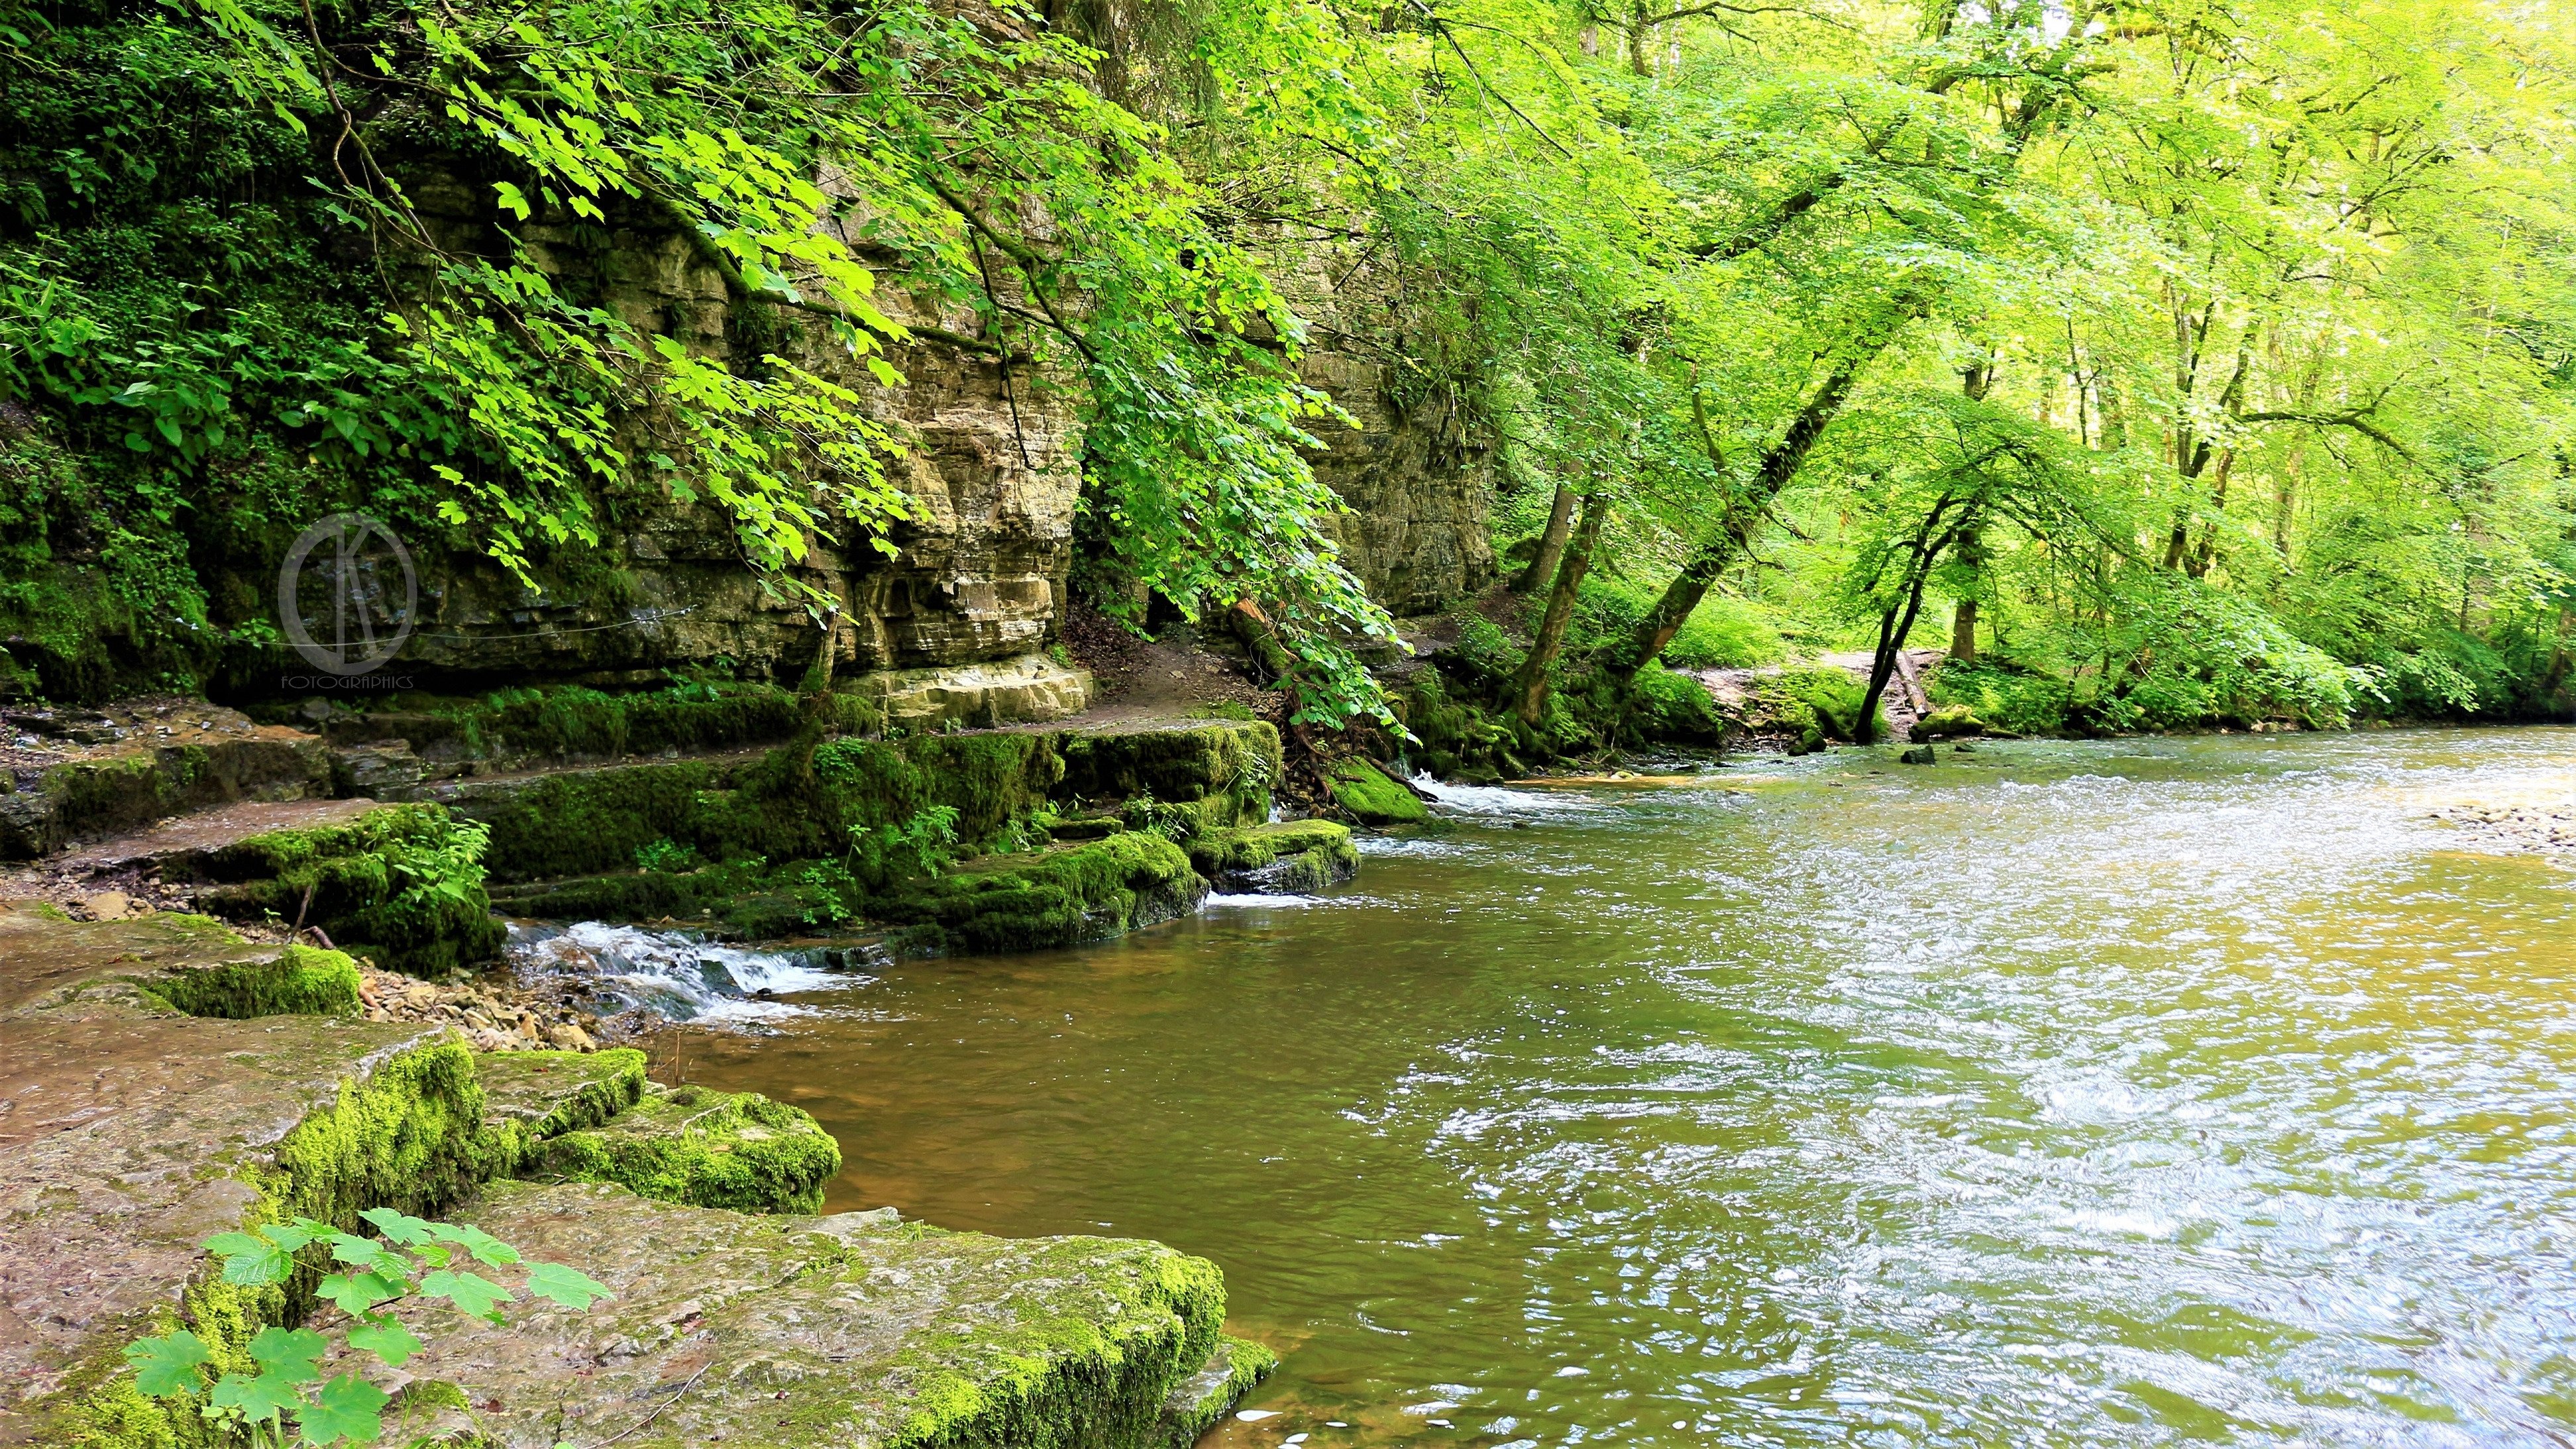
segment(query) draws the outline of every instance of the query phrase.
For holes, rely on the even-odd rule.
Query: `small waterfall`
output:
[[[1576,792],[1516,790],[1504,787],[1443,783],[1426,772],[1416,772],[1409,782],[1445,813],[1497,817],[1566,815],[1591,812],[1602,808],[1600,803]]]
[[[588,922],[565,926],[520,921],[512,924],[505,954],[523,979],[589,992],[595,1006],[610,1009],[641,1008],[675,1020],[707,1022],[748,1021],[799,1014],[807,1009],[771,998],[796,993],[844,989],[869,979],[854,972],[877,962],[868,950],[853,948],[757,950],[708,942],[685,933]]]

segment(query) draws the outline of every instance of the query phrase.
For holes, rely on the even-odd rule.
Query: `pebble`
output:
[[[1241,1410],[1236,1415],[1237,1419],[1246,1422],[1257,1422],[1275,1416],[1280,1411],[1260,1410]]]

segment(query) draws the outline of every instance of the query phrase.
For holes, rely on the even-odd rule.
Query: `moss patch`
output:
[[[360,1010],[359,977],[355,961],[343,952],[290,945],[273,961],[232,963],[173,971],[143,985],[143,990],[191,1016],[243,1019],[282,1014],[349,1015]]]
[[[1390,778],[1369,761],[1352,756],[1332,765],[1326,778],[1334,803],[1360,824],[1376,826],[1420,823],[1431,819],[1429,809],[1413,792]]]
[[[648,1092],[637,1105],[594,1128],[567,1132],[536,1144],[517,1174],[532,1180],[614,1183],[656,1200],[749,1212],[813,1212],[820,1207],[825,1185],[842,1165],[837,1143],[803,1110],[754,1093],[730,1094],[686,1086],[663,1092]]]
[[[376,809],[346,824],[271,832],[228,845],[189,867],[196,878],[219,883],[198,899],[213,914],[241,920],[273,919],[320,926],[340,949],[372,957],[381,968],[431,977],[496,957],[507,930],[492,914],[483,882],[484,832],[435,805],[398,805]]]

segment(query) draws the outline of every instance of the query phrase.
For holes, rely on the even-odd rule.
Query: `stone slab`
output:
[[[617,1295],[581,1314],[531,1300],[502,1328],[431,1307],[407,1315],[429,1348],[398,1371],[371,1371],[386,1387],[449,1384],[467,1393],[415,1392],[427,1408],[402,1433],[467,1431],[506,1449],[614,1442],[632,1449],[731,1444],[779,1449],[1013,1446],[1120,1449],[1171,1444],[1166,1407],[1213,1356],[1222,1309],[1222,1282],[1214,1265],[1151,1242],[1080,1237],[1013,1241],[898,1222],[890,1211],[811,1217],[762,1217],[649,1202],[611,1185],[497,1183],[467,1219],[535,1259],[577,1265]]]
[[[199,1270],[203,1238],[241,1225],[290,1132],[395,1057],[449,1040],[442,1029],[280,1016],[241,1021],[190,1018],[157,1006],[131,984],[137,975],[239,953],[274,954],[276,948],[226,944],[186,917],[78,925],[15,912],[0,916],[0,983],[13,1007],[0,1021],[0,1204],[0,1443],[47,1442],[34,1404],[62,1387],[67,1373],[116,1352],[174,1304]]]

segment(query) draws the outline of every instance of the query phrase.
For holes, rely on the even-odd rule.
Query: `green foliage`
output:
[[[1849,742],[1856,740],[1865,687],[1846,670],[1830,667],[1800,667],[1755,680],[1746,723],[1758,732],[1786,734],[1798,750],[1813,750],[1830,741]],[[1882,718],[1873,737],[1884,737],[1885,725]]]
[[[371,956],[385,969],[432,977],[494,957],[506,930],[490,914],[484,860],[491,834],[487,825],[457,818],[436,804],[381,806],[344,825],[269,832],[225,846],[198,869],[217,888],[204,894],[204,909],[223,917],[318,925],[345,951]]]
[[[2067,682],[1990,655],[1971,661],[1953,661],[1942,664],[1927,683],[1927,692],[1938,707],[1969,710],[1991,725],[2016,734],[2054,734],[2066,728],[2069,698]]]
[[[1783,648],[1777,632],[1753,605],[1714,592],[1699,604],[1660,656],[1667,666],[1680,669],[1745,668],[1777,661]],[[1567,654],[1581,657],[1626,637],[1656,600],[1658,591],[1643,585],[1595,574],[1585,578],[1567,631]],[[1531,607],[1533,618],[1545,601],[1534,599]]]
[[[1016,14],[981,23],[918,1],[858,12],[785,0],[713,9],[695,0],[590,0],[537,13],[395,1],[305,12],[267,0],[82,0],[13,35],[0,190],[17,223],[0,248],[0,399],[36,404],[73,460],[69,489],[24,492],[24,557],[98,549],[118,590],[149,603],[131,633],[179,627],[202,641],[171,660],[204,673],[213,609],[248,627],[257,604],[208,599],[210,554],[251,554],[329,507],[364,505],[412,533],[485,550],[533,586],[640,494],[713,504],[766,586],[826,604],[791,568],[819,538],[893,549],[892,528],[927,516],[886,467],[910,445],[870,393],[903,383],[887,349],[929,345],[999,359],[1013,392],[1070,384],[1084,421],[1085,503],[1126,570],[1187,610],[1257,596],[1288,637],[1311,715],[1335,719],[1376,699],[1336,640],[1389,627],[1339,562],[1322,519],[1340,507],[1305,465],[1306,424],[1337,413],[1294,367],[1303,331],[1248,256],[1208,223],[1205,191],[1170,158],[1165,132],[1079,84],[1096,56]],[[1268,74],[1235,78],[1245,52],[1310,61],[1347,43],[1312,10],[1289,4],[1212,71],[1245,97],[1249,125],[1351,137],[1373,117],[1328,65],[1283,93]],[[630,303],[603,245],[613,231],[676,241],[728,291],[721,323]],[[977,314],[973,336],[901,326],[876,305],[875,275],[889,258],[931,315]]]
[[[221,1281],[251,1288],[274,1288],[324,1253],[333,1267],[316,1291],[349,1319],[339,1335],[349,1351],[367,1354],[396,1370],[425,1346],[396,1315],[405,1304],[443,1302],[461,1312],[497,1323],[506,1320],[501,1306],[517,1300],[509,1289],[464,1265],[522,1267],[518,1251],[473,1227],[426,1221],[381,1207],[359,1214],[378,1234],[363,1238],[308,1216],[214,1235],[203,1246],[220,1261]],[[205,1371],[217,1366],[216,1356],[186,1327],[128,1344],[124,1355],[146,1397],[194,1403],[201,1418],[255,1446],[317,1446],[375,1442],[385,1431],[381,1416],[391,1397],[352,1370],[327,1374],[321,1364],[335,1353],[331,1337],[313,1329],[262,1327],[247,1343],[248,1368],[227,1368],[209,1384]],[[563,1264],[524,1264],[524,1292],[578,1312],[610,1294],[602,1284]]]

